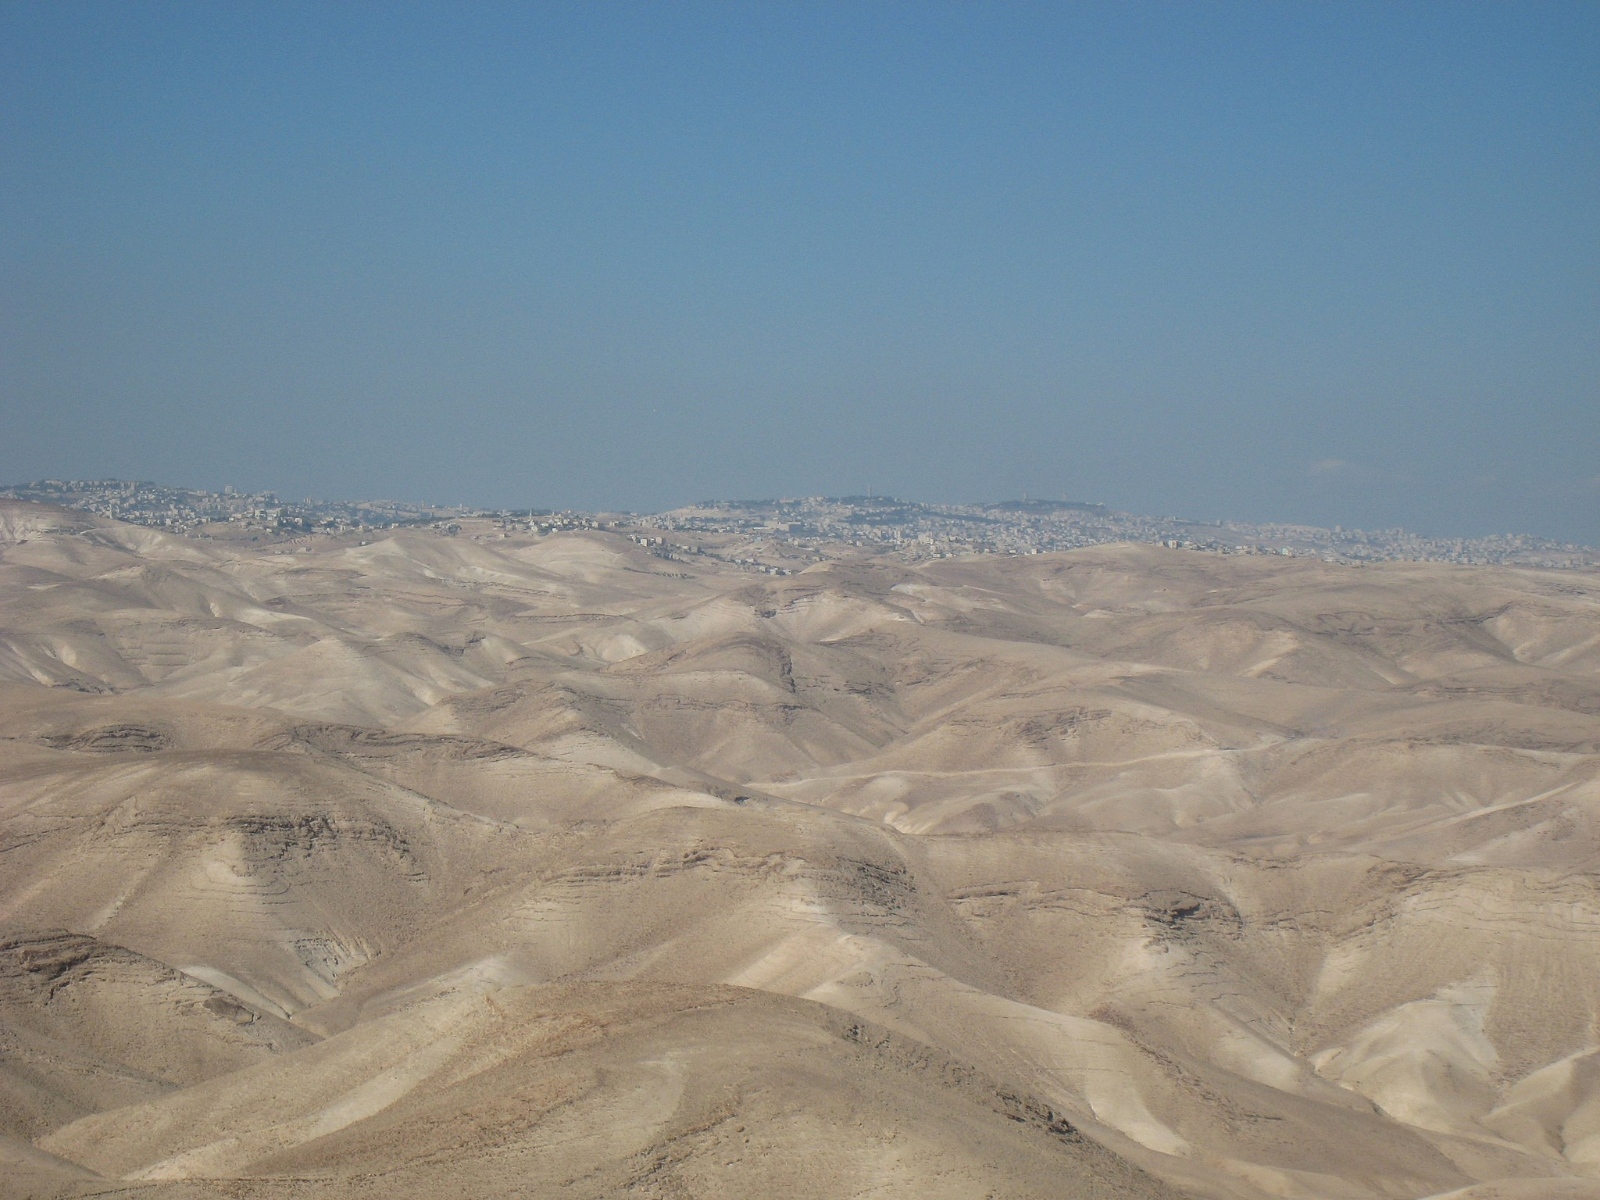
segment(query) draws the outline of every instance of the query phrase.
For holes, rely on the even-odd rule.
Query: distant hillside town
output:
[[[1345,563],[1421,561],[1577,569],[1600,569],[1600,550],[1529,535],[1502,535],[1461,539],[1425,537],[1399,529],[1367,530],[1229,521],[1210,522],[1118,512],[1097,504],[1031,499],[976,505],[939,505],[875,496],[706,502],[656,514],[561,512],[540,509],[496,510],[390,501],[284,500],[270,492],[208,491],[121,480],[43,480],[0,488],[0,496],[63,506],[191,537],[269,542],[421,526],[448,535],[484,536],[483,530],[540,534],[583,528],[607,529],[628,535],[664,559],[709,553],[741,566],[785,572],[851,549],[915,560],[979,554],[1030,554],[1121,542],[1136,542],[1222,554],[1271,554]]]

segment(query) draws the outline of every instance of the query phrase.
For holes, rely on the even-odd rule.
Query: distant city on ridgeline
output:
[[[878,495],[705,502],[654,514],[480,508],[387,501],[282,500],[276,493],[203,490],[108,479],[104,480],[50,480],[0,487],[0,496],[62,506],[187,537],[272,542],[402,528],[425,528],[446,536],[484,536],[485,531],[543,534],[585,528],[623,532],[664,559],[709,553],[752,568],[782,572],[850,547],[918,560],[976,554],[1031,554],[1122,542],[1146,543],[1220,554],[1273,554],[1352,564],[1389,561],[1422,561],[1577,569],[1600,568],[1600,549],[1517,534],[1462,539],[1426,537],[1399,529],[1367,530],[1234,521],[1204,521],[1118,512],[1099,504],[1033,499],[967,505],[927,504]]]

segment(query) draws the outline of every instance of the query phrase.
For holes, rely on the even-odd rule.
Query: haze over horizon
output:
[[[0,3],[0,480],[113,477],[346,498],[389,496],[476,505],[655,511],[710,497],[891,493],[934,503],[1062,494],[1134,512],[1418,531],[1446,537],[1517,531],[1600,545],[1600,146],[1600,10],[1584,4],[853,8],[840,6],[340,7]]]

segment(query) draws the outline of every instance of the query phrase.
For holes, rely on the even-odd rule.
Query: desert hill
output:
[[[12,1197],[711,1196],[1366,1198],[1600,1196],[1600,575],[1402,562],[1355,566],[1130,545],[910,563],[850,547],[793,576],[760,575],[719,558],[670,561],[599,529],[508,535],[491,522],[272,545],[210,543],[40,505],[0,500],[0,1192]]]

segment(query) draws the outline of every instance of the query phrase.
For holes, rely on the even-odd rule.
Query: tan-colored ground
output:
[[[1137,547],[923,564],[843,558],[786,578],[661,559],[613,533],[323,540],[293,553],[185,540],[60,510],[0,501],[0,1193],[8,1197],[1129,1197],[1521,1199],[1600,1196],[1600,576],[1401,564],[1360,568]]]

